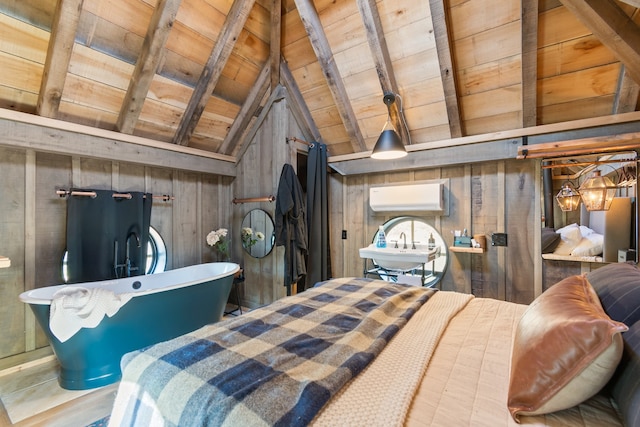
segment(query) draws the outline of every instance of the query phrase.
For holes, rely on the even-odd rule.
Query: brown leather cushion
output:
[[[603,310],[595,292],[584,276],[571,276],[554,285],[532,302],[521,318],[517,328],[513,346],[508,401],[509,410],[516,421],[518,416],[550,413],[575,406],[598,392],[612,376],[621,357],[623,348],[621,333],[629,328],[623,324],[610,319]]]

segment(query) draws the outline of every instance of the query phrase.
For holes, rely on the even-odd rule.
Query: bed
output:
[[[123,373],[109,424],[115,426],[232,425],[465,426],[640,426],[640,271],[629,264],[609,264],[585,275],[566,277],[527,306],[468,295],[359,278],[337,278],[236,318],[210,325],[186,335],[124,356],[122,361]]]

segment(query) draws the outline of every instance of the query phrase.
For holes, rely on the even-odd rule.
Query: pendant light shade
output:
[[[600,170],[596,170],[591,177],[584,182],[579,188],[579,192],[583,203],[588,211],[596,211],[609,210],[613,199],[615,196],[617,191],[617,187],[612,180],[605,176],[603,177]]]
[[[373,151],[371,157],[375,159],[394,159],[403,157],[407,155],[407,153],[398,134],[393,128],[389,129],[385,126],[377,141]]]
[[[394,127],[391,120],[391,113],[390,108],[391,104],[395,102],[395,95],[391,93],[386,93],[383,98],[383,101],[387,106],[388,115],[387,120],[377,141],[371,154],[371,158],[376,159],[395,159],[403,157],[407,155],[406,150],[398,133]]]
[[[570,182],[564,183],[561,189],[556,196],[556,200],[562,211],[576,211],[580,203],[581,198],[579,193],[573,186]]]

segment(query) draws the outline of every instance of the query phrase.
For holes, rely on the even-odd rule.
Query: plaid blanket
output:
[[[122,360],[123,375],[109,425],[126,426],[140,425],[191,426],[210,425],[251,426],[274,425],[291,426],[308,424],[328,400],[346,383],[361,371],[432,294],[435,290],[368,279],[341,278],[331,280],[295,296],[288,297],[234,319],[207,326],[187,335],[125,355]]]

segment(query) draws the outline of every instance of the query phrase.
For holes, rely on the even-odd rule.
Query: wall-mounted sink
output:
[[[436,249],[428,250],[426,246],[418,246],[414,249],[409,248],[407,249],[390,247],[382,248],[375,247],[375,244],[370,244],[369,246],[359,249],[360,258],[366,258],[371,259],[380,267],[390,270],[395,270],[406,271],[422,267],[422,265],[438,257],[441,248],[436,245]]]

